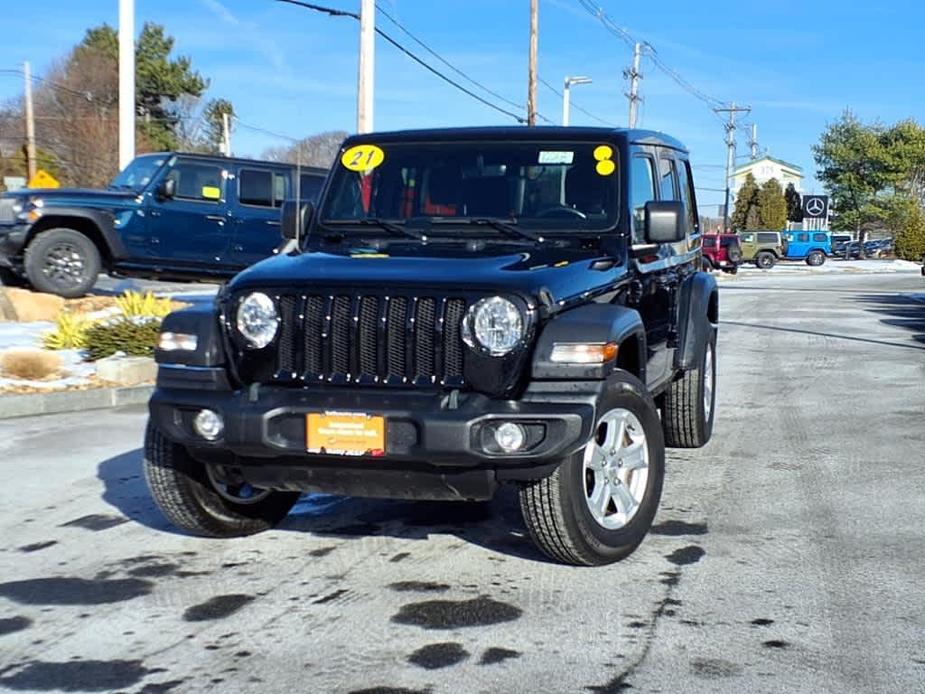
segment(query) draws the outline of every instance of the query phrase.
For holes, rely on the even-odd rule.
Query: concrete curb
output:
[[[64,391],[45,393],[14,395],[0,395],[0,419],[6,419],[38,415],[66,413],[70,412],[100,409],[147,403],[155,387],[150,385],[142,386],[111,388],[102,388],[79,391]]]

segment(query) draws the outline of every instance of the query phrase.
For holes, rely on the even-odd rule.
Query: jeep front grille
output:
[[[274,382],[310,385],[314,383],[398,386],[435,386],[459,387],[463,385],[463,346],[460,333],[460,325],[467,307],[466,299],[460,298],[371,295],[313,294],[309,295],[284,295],[279,297],[281,325],[277,343]]]
[[[15,213],[13,209],[16,202],[16,200],[12,198],[4,198],[0,200],[0,223],[11,223],[15,221]]]

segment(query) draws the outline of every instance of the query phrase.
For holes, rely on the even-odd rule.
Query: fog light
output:
[[[520,450],[524,447],[526,440],[526,431],[522,425],[512,422],[506,422],[496,427],[494,431],[495,442],[501,450],[507,453],[512,453]]]
[[[161,332],[159,339],[158,349],[162,351],[196,351],[198,344],[198,336],[194,334],[189,334],[170,332]]]
[[[193,421],[193,427],[197,434],[208,441],[214,441],[218,439],[223,432],[224,425],[221,416],[212,410],[204,409],[197,413]]]

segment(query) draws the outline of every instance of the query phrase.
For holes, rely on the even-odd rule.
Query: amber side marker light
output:
[[[611,342],[606,343],[554,343],[551,355],[551,361],[557,363],[590,364],[599,364],[608,362],[616,358],[618,351],[618,344]]]

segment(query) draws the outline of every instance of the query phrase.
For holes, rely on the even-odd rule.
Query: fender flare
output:
[[[127,254],[123,241],[114,226],[114,220],[111,210],[105,209],[70,207],[57,207],[52,204],[42,208],[42,217],[30,228],[26,241],[26,246],[40,233],[48,228],[68,227],[68,220],[76,219],[81,222],[75,230],[84,233],[87,222],[98,232],[99,238],[90,237],[96,244],[103,244],[102,255],[115,260],[125,258]]]
[[[686,371],[697,367],[700,355],[711,332],[717,329],[719,306],[719,295],[716,278],[709,274],[698,271],[683,281],[679,290],[678,319],[678,348],[675,354],[676,368]]]
[[[602,364],[567,364],[551,362],[552,346],[557,342],[616,343],[626,350],[625,354],[634,356],[634,374],[645,383],[645,368],[647,360],[645,328],[640,315],[636,310],[618,304],[587,304],[555,315],[543,327],[536,344],[532,360],[531,377],[537,380],[605,380],[621,362],[621,352],[618,351],[617,360]]]

